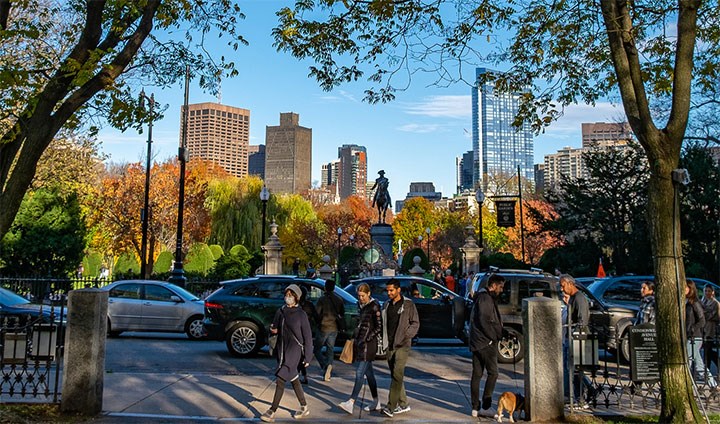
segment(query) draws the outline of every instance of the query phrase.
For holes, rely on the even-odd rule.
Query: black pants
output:
[[[488,398],[492,398],[498,376],[497,355],[497,346],[493,344],[478,351],[473,351],[472,364],[471,391],[472,410],[480,410],[480,396],[479,387],[484,371],[487,370],[487,377],[483,393],[483,399]]]
[[[284,389],[286,382],[283,378],[278,377],[276,380],[276,386],[272,404],[270,408],[271,412],[276,412],[278,408],[284,393]],[[291,382],[294,391],[299,402],[301,406],[307,405],[307,403],[300,383],[299,378],[295,377]]]

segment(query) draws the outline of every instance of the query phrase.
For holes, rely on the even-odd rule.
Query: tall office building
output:
[[[476,68],[476,85],[472,90],[472,136],[474,157],[473,176],[473,184],[476,186],[481,183],[484,190],[488,190],[489,177],[499,174],[508,176],[517,174],[518,165],[522,177],[530,181],[534,181],[533,154],[533,135],[529,124],[525,122],[519,130],[511,126],[519,109],[520,93],[504,93],[496,92],[492,81],[488,83],[482,83],[481,76],[488,74],[498,74],[500,72],[484,68]]]
[[[338,184],[338,180],[340,164],[340,160],[337,159],[321,166],[321,179],[320,183],[322,188],[327,190],[334,195],[339,200]]]
[[[265,145],[248,145],[248,174],[258,176],[264,180],[265,178]]]
[[[582,133],[582,148],[597,147],[605,147],[622,145],[626,145],[633,137],[633,132],[628,122],[618,123],[595,122],[597,123],[581,123]]]
[[[338,182],[338,189],[341,200],[353,195],[364,197],[366,196],[367,170],[367,153],[365,147],[353,144],[348,144],[338,148],[339,169]]]
[[[214,162],[224,168],[229,174],[240,177],[248,175],[248,154],[250,119],[250,110],[213,103],[200,103],[198,104],[190,104],[188,108],[188,123],[187,146],[190,157],[203,159]]]
[[[266,126],[266,133],[265,184],[272,193],[302,193],[310,189],[311,181],[312,129],[299,126],[299,115],[295,113],[280,113],[280,126]]]
[[[473,151],[468,151],[460,157],[456,157],[456,178],[457,186],[456,195],[466,190],[473,190],[474,187],[473,182],[473,175],[474,153]]]
[[[559,182],[562,178],[578,178],[583,177],[585,173],[582,155],[588,150],[585,148],[577,148],[565,147],[559,150],[554,154],[549,154],[545,156],[543,169],[544,179],[544,189],[556,189]]]

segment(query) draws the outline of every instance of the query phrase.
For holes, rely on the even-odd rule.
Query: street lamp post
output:
[[[425,230],[425,231],[427,238],[427,250],[428,264],[432,263],[431,262],[430,253],[430,236],[431,230],[428,226]]]
[[[179,177],[179,188],[176,239],[176,247],[173,268],[169,281],[178,286],[184,288],[186,283],[186,279],[183,267],[182,245],[183,237],[184,196],[185,188],[185,173],[186,163],[188,159],[187,144],[188,114],[189,116],[189,89],[190,75],[189,66],[186,66],[185,84],[184,103],[182,111],[182,131],[180,145],[178,149],[178,159],[180,164]]]
[[[148,278],[147,271],[147,263],[148,261],[147,254],[149,215],[150,167],[151,169],[152,141],[153,115],[155,102],[153,93],[148,98],[143,89],[140,94],[140,107],[144,109],[144,102],[146,98],[149,103],[149,116],[148,129],[147,152],[146,169],[144,199],[144,206],[141,215],[142,228],[141,249],[141,263],[140,270],[141,278]]]
[[[337,231],[338,239],[338,247],[337,262],[337,266],[339,270],[340,262],[341,242],[342,228],[340,227],[338,227]]]
[[[260,192],[260,199],[262,202],[262,227],[261,242],[261,246],[265,246],[266,234],[266,215],[267,203],[270,197],[270,192],[264,184]]]
[[[483,235],[482,212],[482,207],[485,199],[485,195],[481,187],[478,187],[475,194],[475,198],[478,204],[479,228],[478,244],[480,248],[482,254],[483,246]]]

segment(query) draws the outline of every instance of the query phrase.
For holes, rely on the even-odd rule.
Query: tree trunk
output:
[[[671,178],[671,172],[679,164],[679,153],[676,155],[664,153],[664,158],[659,155],[649,155],[651,166],[651,176],[649,181],[648,212],[648,220],[654,260],[654,272],[656,277],[657,327],[659,356],[663,359],[660,364],[662,391],[661,422],[702,422],[703,418],[699,412],[692,388],[693,383],[688,370],[688,364],[685,359],[683,331],[685,295],[684,297],[685,276],[681,250],[679,218],[677,211],[677,199]]]

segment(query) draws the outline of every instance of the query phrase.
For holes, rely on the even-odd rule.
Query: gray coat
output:
[[[413,339],[417,334],[419,330],[419,319],[416,307],[412,300],[403,296],[402,300],[403,304],[400,310],[400,316],[394,339],[394,346],[388,347],[389,342],[387,326],[387,307],[391,301],[389,300],[383,304],[382,313],[383,337],[383,348],[387,350],[393,350],[405,347],[410,347]]]

